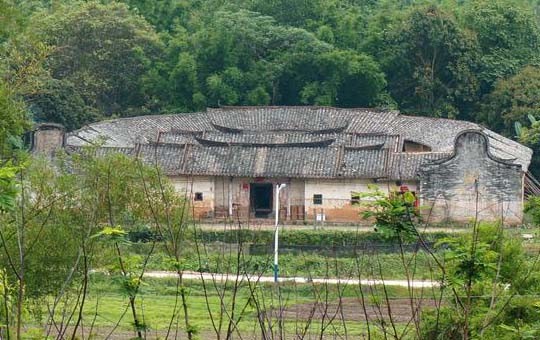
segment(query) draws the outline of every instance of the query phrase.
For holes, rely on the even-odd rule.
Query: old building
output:
[[[395,111],[309,107],[227,107],[198,113],[136,117],[111,120],[91,124],[67,135],[64,146],[68,152],[75,152],[86,145],[100,141],[101,147],[138,157],[149,163],[157,163],[171,179],[178,191],[185,192],[191,198],[196,217],[212,219],[227,217],[254,218],[272,218],[275,213],[275,184],[286,184],[280,195],[279,214],[282,219],[337,222],[358,221],[362,205],[355,204],[360,200],[358,193],[371,190],[373,185],[384,191],[413,191],[418,198],[420,205],[431,220],[451,220],[466,221],[477,216],[486,219],[504,218],[507,223],[520,223],[522,216],[525,178],[533,151],[526,147],[473,123],[468,122],[401,115]]]

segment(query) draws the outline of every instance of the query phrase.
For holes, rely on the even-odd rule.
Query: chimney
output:
[[[56,151],[64,147],[65,143],[65,129],[62,125],[53,123],[43,123],[37,125],[31,135],[31,149],[32,153],[41,154],[48,156],[52,156]]]

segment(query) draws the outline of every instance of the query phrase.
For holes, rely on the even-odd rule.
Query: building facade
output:
[[[368,192],[375,187],[385,192],[411,191],[415,194],[424,214],[432,221],[454,220],[464,222],[474,218],[487,219],[503,219],[510,224],[521,223],[525,191],[524,182],[532,154],[529,148],[470,122],[401,115],[395,111],[364,109],[342,109],[322,107],[226,107],[197,113],[135,117],[98,122],[67,134],[63,143],[67,153],[77,152],[86,145],[100,143],[101,148],[126,154],[160,166],[169,177],[178,191],[186,194],[192,202],[195,217],[202,219],[236,218],[245,219],[269,219],[275,217],[275,188],[277,184],[287,184],[279,196],[279,215],[282,220],[299,221],[360,222],[363,198],[358,194]],[[37,140],[36,145],[55,144]]]

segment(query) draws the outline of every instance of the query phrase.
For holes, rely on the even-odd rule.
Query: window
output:
[[[203,193],[199,192],[196,192],[194,196],[194,201],[203,201]]]
[[[322,205],[323,201],[323,195],[321,194],[314,194],[313,197],[313,204],[316,205]]]
[[[360,194],[358,193],[351,193],[351,205],[359,204],[360,202]]]

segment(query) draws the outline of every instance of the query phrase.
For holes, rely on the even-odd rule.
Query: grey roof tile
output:
[[[343,153],[343,159],[340,171],[340,176],[358,178],[384,178],[388,177],[388,157],[390,153],[388,149],[371,150],[373,149],[350,149],[344,148]]]
[[[89,142],[95,142],[104,136],[104,146],[109,147],[132,147],[138,143],[144,143],[156,141],[159,132],[172,130],[191,131],[193,132],[213,129],[205,113],[192,113],[188,114],[160,115],[142,116],[109,120],[91,124],[68,134],[67,144],[72,145],[83,145]]]
[[[342,131],[347,128],[354,113],[353,110],[340,109],[327,107],[312,107],[308,106],[292,107],[234,107],[215,109],[209,110],[209,116],[212,123],[217,129],[229,131],[303,131],[313,132],[334,131]]]
[[[490,141],[490,152],[495,156],[521,165],[526,171],[533,152],[527,147],[470,122],[400,115],[397,111],[366,109],[344,109],[306,106],[302,107],[229,107],[217,109],[210,109],[206,112],[187,114],[146,116],[118,119],[95,123],[69,134],[67,141],[68,148],[75,148],[89,144],[96,144],[131,155],[136,145],[139,156],[148,162],[157,162],[167,173],[176,174],[185,173],[215,175],[246,176],[320,177],[343,177],[411,179],[415,177],[420,164],[444,157],[453,151],[455,137],[464,130],[478,130],[487,134]],[[401,153],[402,144],[406,140],[427,145],[433,152],[418,154]]]
[[[394,152],[398,151],[399,141],[399,136],[395,135],[377,134],[349,134],[344,136],[345,139],[343,143],[346,147],[355,148],[363,148],[374,147],[378,146],[381,148],[386,148],[391,150]]]
[[[318,145],[323,146],[332,144],[337,139],[337,134],[333,133],[326,134],[301,132],[297,133],[289,132],[265,132],[258,133],[254,132],[242,133],[233,133],[207,132],[197,137],[197,141],[202,144],[227,145],[263,146],[316,146]]]
[[[447,158],[452,156],[452,152],[445,152],[437,153],[429,152],[427,153],[394,153],[390,156],[388,177],[392,179],[401,180],[412,180],[416,179],[421,166],[436,160]]]
[[[151,144],[141,144],[136,147],[137,152],[136,155],[146,163],[152,165],[159,166],[165,173],[171,175],[183,173],[184,168],[186,153],[189,144],[180,145],[178,144],[149,143]]]
[[[186,161],[185,174],[263,177],[334,177],[338,148],[265,147],[254,147],[232,146],[228,147],[212,146],[208,147],[198,146],[192,146],[189,151],[189,157]]]

